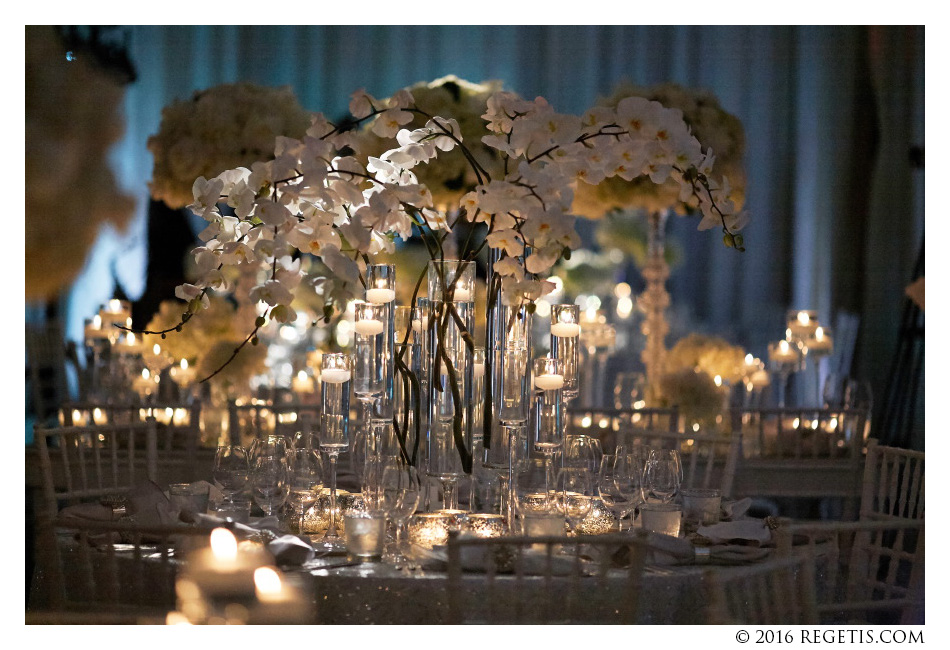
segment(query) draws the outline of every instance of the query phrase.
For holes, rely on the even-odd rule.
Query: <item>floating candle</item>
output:
[[[386,304],[393,301],[395,298],[395,291],[387,288],[374,288],[366,290],[366,301],[375,304]]]
[[[471,290],[464,287],[456,287],[453,296],[453,302],[469,302],[473,300],[472,294]]]
[[[542,390],[554,390],[561,389],[564,384],[564,380],[563,375],[557,374],[550,374],[546,375],[535,376],[534,383],[536,387]]]
[[[368,336],[377,335],[383,332],[384,326],[382,321],[376,320],[357,320],[354,325],[354,329],[357,334]]]
[[[567,322],[559,322],[551,325],[551,335],[562,338],[571,338],[579,336],[581,329],[579,324]]]
[[[322,369],[320,377],[322,382],[333,384],[343,383],[350,380],[351,376],[351,371],[346,369],[336,368]]]
[[[814,338],[809,338],[806,342],[806,346],[811,352],[820,354],[823,353],[830,353],[833,348],[833,341],[831,336],[825,332],[822,327],[816,327]]]

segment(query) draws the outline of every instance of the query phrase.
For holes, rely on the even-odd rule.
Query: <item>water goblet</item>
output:
[[[591,511],[594,494],[590,471],[586,468],[566,467],[558,471],[556,486],[556,504],[558,509],[567,521],[570,532],[576,535],[578,527]]]
[[[632,467],[628,454],[604,455],[598,477],[598,494],[603,502],[618,519],[618,529],[623,530],[623,519],[634,510],[639,501],[639,481],[635,482],[631,480],[630,473],[638,473],[637,469]]]
[[[289,462],[289,500],[294,507],[298,518],[298,530],[300,534],[304,535],[304,519],[306,511],[315,503],[323,482],[323,472],[322,465],[317,451],[312,448],[302,446],[292,450],[288,456]]]
[[[231,501],[236,494],[242,491],[248,482],[250,467],[248,454],[244,447],[239,445],[222,445],[217,448],[213,464],[213,478],[216,484],[222,492],[225,500]]]
[[[288,494],[288,475],[286,459],[273,456],[261,456],[257,460],[250,476],[251,487],[254,500],[266,516],[270,516],[286,501]]]
[[[669,503],[678,492],[682,479],[682,471],[678,452],[674,450],[652,449],[649,453],[644,472],[643,485],[647,495],[664,503]]]
[[[393,521],[395,528],[395,540],[382,559],[397,568],[409,568],[414,564],[403,553],[404,544],[403,537],[408,521],[417,509],[421,494],[421,482],[417,469],[400,457],[389,457],[385,464],[381,478],[383,507],[389,518]]]

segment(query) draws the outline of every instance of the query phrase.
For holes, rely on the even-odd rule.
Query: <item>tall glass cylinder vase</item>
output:
[[[337,497],[337,462],[339,454],[346,452],[349,446],[349,396],[351,384],[353,365],[351,357],[341,353],[326,353],[322,358],[321,380],[322,414],[323,425],[319,445],[320,449],[327,457],[329,464],[330,509],[328,529],[320,543],[326,551],[337,551],[346,548],[337,529],[338,520]]]
[[[386,400],[386,349],[387,327],[384,321],[387,306],[365,302],[356,302],[355,307],[355,320],[354,324],[355,342],[354,390],[361,407],[360,421],[361,427],[355,444],[360,454],[375,454],[378,448],[377,413],[380,405]]]
[[[562,449],[564,436],[563,405],[562,389],[564,384],[563,363],[558,359],[547,357],[535,359],[533,369],[533,380],[535,392],[534,400],[536,412],[535,417],[536,424],[534,446],[545,458],[545,494],[550,494],[554,487],[553,455]]]
[[[473,436],[473,346],[471,333],[474,325],[474,291],[475,267],[473,262],[446,260],[429,262],[428,285],[430,305],[430,323],[428,344],[431,370],[429,391],[428,474],[441,482],[443,507],[449,509],[458,509],[457,489],[459,480],[467,474],[471,474],[473,466],[472,446]]]
[[[393,415],[395,364],[395,303],[396,275],[395,266],[391,264],[377,264],[367,266],[365,299],[367,303],[379,306],[378,314],[383,326],[380,354],[382,366],[383,390],[381,398],[374,404],[373,419],[377,421],[385,420],[390,421]]]
[[[579,394],[579,369],[578,344],[581,331],[579,306],[575,304],[557,304],[551,306],[551,356],[561,361],[563,365],[564,383],[561,395],[567,404]],[[600,381],[606,381],[606,377],[600,376]]]
[[[670,271],[665,256],[665,228],[669,211],[661,211],[648,214],[648,258],[641,272],[646,282],[646,288],[638,298],[639,307],[644,313],[642,331],[646,338],[645,346],[641,356],[646,369],[648,402],[654,403],[658,394],[658,383],[664,371],[666,354],[665,341],[669,328],[666,318],[666,312],[670,303],[670,297],[665,287]]]

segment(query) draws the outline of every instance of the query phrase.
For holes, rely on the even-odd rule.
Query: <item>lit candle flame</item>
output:
[[[781,353],[786,354],[789,352],[789,345],[787,341],[785,340],[781,340],[779,346]]]
[[[150,375],[149,371],[146,367],[142,372],[142,378],[145,379],[149,379]]]
[[[754,356],[750,353],[745,356],[745,364],[748,365],[752,365],[754,361]]]
[[[823,340],[824,336],[823,328],[819,326],[819,327],[816,328],[815,335],[816,340],[819,341]]]
[[[802,325],[807,325],[809,322],[809,317],[808,313],[804,311],[800,311],[797,315],[798,322]]]
[[[183,371],[188,369],[188,363],[186,359],[182,359],[180,364]]]
[[[101,329],[101,326],[102,320],[100,315],[96,314],[93,319],[92,324],[94,329]]]
[[[213,554],[216,560],[229,562],[233,562],[237,556],[237,541],[232,532],[224,528],[215,528],[210,535],[210,543]]]
[[[153,354],[157,356],[161,353],[161,349],[159,344],[156,343],[153,347]]]
[[[280,576],[272,567],[258,567],[254,573],[255,590],[259,599],[263,601],[272,601],[277,599],[280,595],[282,591],[282,584]]]
[[[302,370],[300,372],[299,370],[297,377],[301,382],[306,380],[307,376],[307,375],[306,371]]]

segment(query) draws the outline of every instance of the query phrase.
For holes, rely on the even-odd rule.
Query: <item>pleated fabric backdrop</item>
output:
[[[817,308],[823,321],[831,324],[838,309],[861,315],[861,333],[854,372],[872,380],[876,394],[882,394],[897,335],[902,300],[923,235],[923,171],[912,167],[908,152],[912,145],[923,146],[924,27],[840,27],[446,26],[131,26],[131,54],[140,77],[126,92],[127,134],[115,154],[116,168],[128,191],[141,198],[138,214],[127,234],[103,233],[66,303],[67,336],[81,340],[82,324],[113,291],[112,268],[117,268],[122,287],[135,299],[145,284],[145,214],[152,161],[145,140],[158,129],[162,107],[199,89],[243,79],[270,86],[291,84],[304,107],[336,118],[345,114],[350,94],[360,87],[381,98],[404,86],[450,74],[474,81],[501,79],[505,87],[527,97],[545,96],[558,111],[580,113],[624,79],[643,85],[669,81],[713,91],[726,109],[742,119],[746,135],[747,206],[754,218],[745,234],[747,253],[726,249],[717,234],[697,232],[692,219],[674,219],[669,228],[687,254],[669,282],[673,302],[689,306],[691,322],[742,344],[761,357],[768,341],[781,337],[787,308]]]

